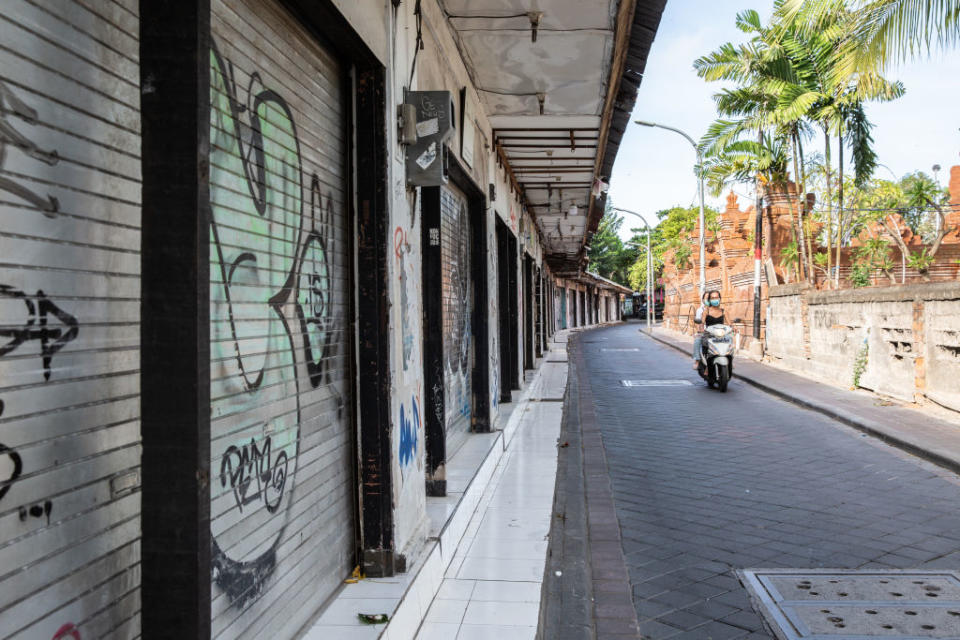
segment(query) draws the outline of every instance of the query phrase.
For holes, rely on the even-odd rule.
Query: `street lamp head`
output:
[[[652,122],[648,121],[640,120],[634,120],[635,123],[643,126],[652,127],[656,126],[656,124]]]

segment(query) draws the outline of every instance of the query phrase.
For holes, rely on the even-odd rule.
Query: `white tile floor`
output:
[[[536,635],[541,590],[551,518],[562,402],[539,402],[544,399],[562,398],[566,382],[566,365],[550,363],[550,374],[542,377],[523,413],[515,435],[484,493],[417,635],[417,640],[533,640]],[[552,353],[563,353],[565,344],[556,344]]]
[[[562,404],[566,380],[566,331],[558,334],[547,361],[530,380],[531,385],[509,406],[499,422],[502,433],[472,434],[448,464],[448,496],[426,500],[432,541],[407,574],[346,585],[301,638],[305,640],[323,640],[375,638],[382,640],[470,640],[529,640],[535,637],[551,512]],[[389,625],[361,625],[356,613],[387,613],[392,616]]]

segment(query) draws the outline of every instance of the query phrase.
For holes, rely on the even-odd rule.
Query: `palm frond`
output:
[[[921,54],[929,54],[936,49],[955,45],[960,37],[960,0],[873,0],[863,8],[858,17],[858,33],[866,57],[887,62],[896,62]]]
[[[878,159],[872,145],[873,139],[871,132],[872,125],[867,117],[862,102],[850,108],[846,119],[846,140],[850,146],[852,152],[855,170],[855,185],[861,189],[867,182],[878,165]]]
[[[763,29],[759,14],[756,10],[750,9],[738,13],[736,17],[735,23],[738,29],[745,33],[755,33],[759,32]]]

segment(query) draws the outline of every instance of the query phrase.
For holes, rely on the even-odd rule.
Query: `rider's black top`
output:
[[[717,317],[714,317],[707,314],[705,317],[705,326],[707,327],[720,324],[725,324],[724,319],[724,313]]]

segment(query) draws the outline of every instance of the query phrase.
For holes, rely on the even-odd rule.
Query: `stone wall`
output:
[[[753,240],[756,218],[755,207],[749,203],[742,211],[737,196],[731,191],[717,219],[719,230],[709,229],[705,239],[705,290],[719,289],[730,318],[741,333],[748,336],[752,334],[753,295],[755,262]],[[839,268],[839,289],[852,289],[851,275],[856,252],[868,238],[878,236],[886,238],[889,244],[888,254],[894,265],[889,274],[876,270],[868,274],[870,287],[882,287],[897,283],[924,286],[932,282],[957,281],[960,277],[960,165],[950,169],[950,202],[944,209],[946,234],[927,273],[921,273],[910,267],[890,235],[877,224],[870,226],[840,251]],[[797,267],[785,268],[781,251],[794,239],[800,214],[800,200],[793,182],[767,189],[763,195],[762,223],[763,233],[761,284],[761,316],[796,313],[787,309],[788,301],[780,300],[778,309],[767,313],[766,302],[769,284],[774,289],[782,283],[797,283]],[[675,248],[665,252],[661,281],[666,293],[664,324],[670,329],[690,333],[693,329],[691,317],[699,303],[698,226],[688,233],[687,242],[692,251],[681,267],[677,262]],[[896,222],[911,253],[932,248],[907,228],[898,214],[890,212],[890,219]],[[815,269],[812,285],[818,289],[832,289],[823,270]],[[813,194],[807,194],[807,212],[814,206]],[[819,224],[806,221],[806,234],[812,224],[815,237]],[[823,252],[826,248],[813,242],[814,253]],[[789,358],[789,346],[782,345],[774,348],[787,350],[784,357]],[[770,338],[774,343],[782,338],[775,336]],[[765,335],[762,321],[759,334]],[[780,331],[790,331],[783,324]]]
[[[776,331],[767,333],[766,350],[775,354],[786,363],[792,366],[797,366],[805,360],[804,335],[803,293],[809,288],[804,285],[793,284],[773,288],[770,292],[770,302],[766,310],[766,325],[776,327]]]
[[[860,387],[909,402],[921,402],[928,399],[952,409],[960,410],[960,396],[956,382],[960,377],[960,283],[951,282],[922,285],[819,292],[800,286],[772,287],[767,315],[766,351],[768,355],[812,376],[836,384],[852,385],[858,355],[866,347],[867,362],[858,383]]]

